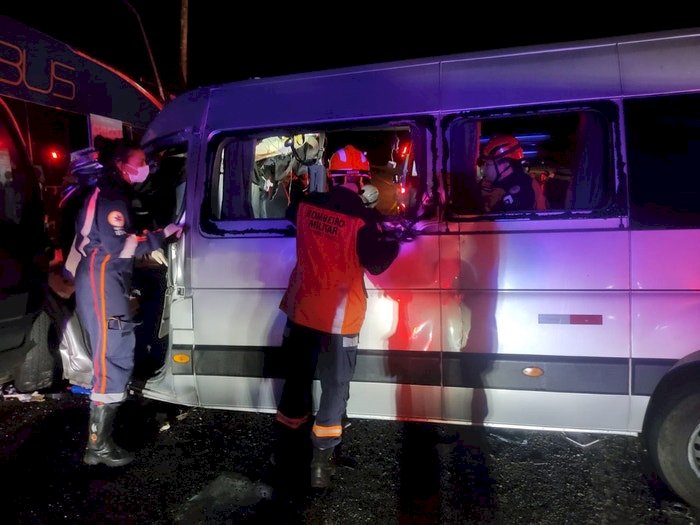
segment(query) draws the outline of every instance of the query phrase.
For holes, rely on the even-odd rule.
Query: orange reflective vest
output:
[[[365,223],[361,218],[351,216],[308,203],[301,203],[297,215],[297,263],[291,274],[288,287],[280,305],[281,310],[295,323],[327,333],[349,335],[359,333],[365,316],[366,308],[366,297],[364,285],[364,270],[360,263],[357,251],[357,233]]]

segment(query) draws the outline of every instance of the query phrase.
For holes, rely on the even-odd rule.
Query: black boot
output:
[[[88,442],[83,460],[85,464],[92,465],[103,464],[112,467],[125,465],[129,463],[134,459],[134,455],[117,446],[112,439],[112,425],[118,408],[121,403],[112,403],[99,405],[91,403],[90,407],[89,430]]]
[[[305,471],[308,467],[311,455],[311,442],[308,425],[306,424],[297,429],[291,429],[281,424],[276,422],[274,428],[274,438],[270,463],[286,477],[302,469]]]
[[[334,446],[326,449],[322,449],[314,448],[313,453],[310,470],[311,475],[310,476],[311,487],[316,488],[327,488],[330,484],[335,468],[332,459],[334,450]]]

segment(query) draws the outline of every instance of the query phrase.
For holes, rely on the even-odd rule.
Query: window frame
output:
[[[700,93],[674,93],[630,98],[624,101],[627,158],[630,174],[629,186],[630,220],[631,228],[637,230],[681,229],[700,229],[700,203],[693,209],[682,209],[690,202],[699,202],[691,196],[700,197],[700,186],[693,161],[698,156],[692,156],[690,148],[691,143],[697,143],[696,152],[700,147]],[[678,120],[685,121],[693,119],[692,108],[696,108],[695,126],[687,125],[684,129],[686,136],[679,137]],[[635,146],[635,141],[652,139],[649,131],[654,129],[651,151],[643,151]],[[668,156],[677,158],[676,162],[685,166],[691,165],[691,169],[680,170],[670,168]],[[669,172],[656,172],[653,179],[649,175],[654,160]],[[698,130],[696,141],[690,141],[690,131]],[[677,153],[679,147],[686,147],[685,155]],[[656,127],[647,122],[652,117],[656,118]],[[642,120],[644,128],[637,126],[635,120]],[[668,121],[664,129],[661,121]],[[666,113],[661,113],[662,108],[666,109]],[[687,177],[679,177],[679,173]],[[644,103],[647,107],[641,108]],[[649,197],[648,201],[642,200]]]
[[[291,222],[284,218],[258,218],[246,217],[238,219],[218,219],[213,216],[214,203],[213,199],[216,188],[217,171],[223,149],[228,141],[251,141],[273,136],[286,136],[322,133],[328,135],[366,131],[380,131],[384,128],[398,127],[409,127],[413,138],[416,133],[422,145],[421,169],[417,190],[421,195],[435,190],[434,185],[436,151],[435,138],[436,119],[432,116],[398,116],[393,118],[369,119],[270,127],[238,131],[222,131],[212,135],[207,144],[205,182],[201,205],[200,228],[204,235],[217,236],[245,236],[249,237],[262,236],[294,236],[296,231]],[[420,197],[406,213],[408,215],[417,213],[420,203]],[[251,189],[247,189],[244,201],[247,206],[251,206]],[[327,145],[322,158],[326,164],[332,153]],[[386,215],[385,222],[391,222],[400,218]]]
[[[442,136],[444,153],[441,160],[441,168],[444,175],[443,182],[446,188],[445,213],[447,220],[454,222],[479,222],[484,221],[570,219],[593,217],[598,218],[615,217],[626,214],[627,206],[625,177],[621,155],[619,114],[620,116],[619,102],[612,100],[599,100],[585,103],[541,106],[533,106],[482,111],[468,111],[444,115],[441,121]],[[606,140],[602,162],[604,201],[599,207],[537,210],[508,211],[502,212],[460,212],[452,201],[454,188],[459,187],[451,171],[451,156],[453,141],[450,131],[457,125],[470,125],[478,129],[483,122],[499,120],[514,122],[521,119],[545,117],[570,113],[593,113],[601,115],[603,119],[603,135],[601,139]],[[478,156],[478,149],[473,154],[475,163]],[[476,134],[480,138],[480,129]],[[477,165],[473,165],[474,173]]]

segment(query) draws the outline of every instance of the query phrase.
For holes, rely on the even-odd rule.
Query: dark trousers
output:
[[[321,393],[318,410],[312,430],[312,440],[315,447],[323,449],[335,446],[342,441],[342,419],[346,410],[349,393],[349,384],[355,371],[358,340],[357,335],[351,336],[325,333],[296,324],[288,320],[282,345],[286,367],[285,381],[278,407],[277,421],[291,428],[299,427],[308,417],[312,410],[312,385],[316,373],[321,384]]]
[[[113,403],[123,401],[126,397],[126,386],[132,375],[134,364],[134,349],[135,345],[134,326],[128,311],[128,301],[122,276],[118,270],[123,261],[116,261],[117,265],[111,265],[111,260],[103,255],[93,252],[79,264],[75,280],[76,307],[79,318],[88,335],[93,364],[93,372],[91,401],[102,403]]]

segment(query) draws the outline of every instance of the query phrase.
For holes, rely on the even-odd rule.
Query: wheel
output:
[[[20,366],[15,376],[14,386],[19,392],[29,392],[50,387],[54,383],[56,372],[56,360],[50,349],[49,345],[51,326],[51,319],[47,313],[42,310],[33,322],[30,338],[34,346],[27,354],[25,360]]]
[[[647,447],[658,472],[670,488],[690,505],[700,508],[700,389],[696,386],[692,385],[673,394],[656,410],[649,428]]]

